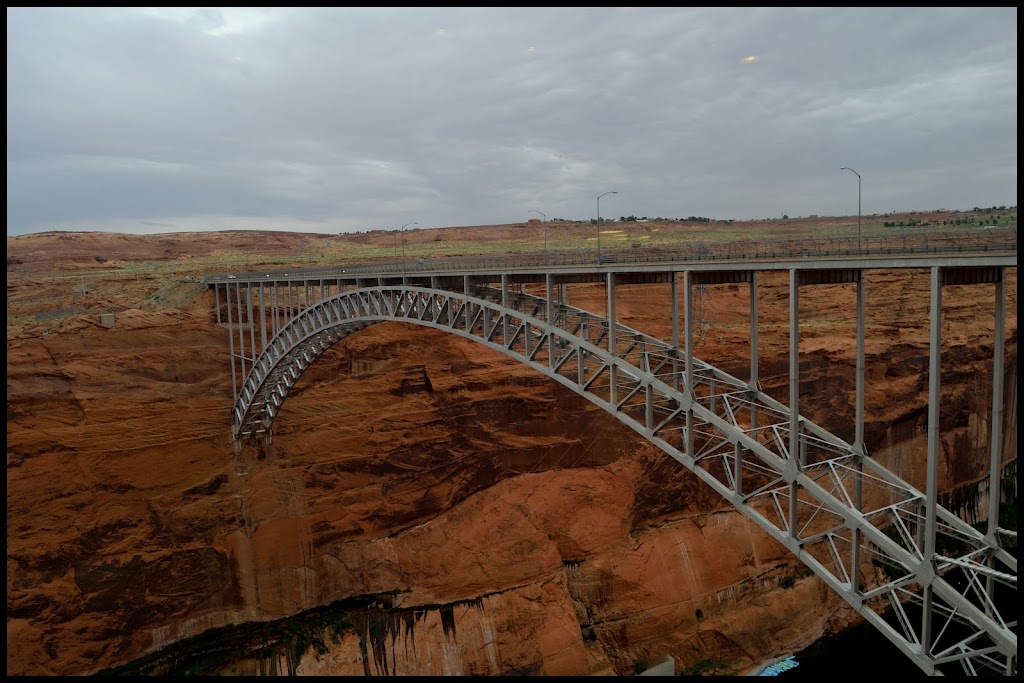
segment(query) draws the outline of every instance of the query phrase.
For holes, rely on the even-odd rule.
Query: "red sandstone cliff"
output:
[[[231,449],[226,331],[213,320],[212,297],[198,287],[171,300],[110,295],[107,304],[130,304],[111,329],[100,327],[94,314],[72,315],[45,337],[8,339],[8,675],[85,674],[121,664],[216,626],[282,617],[347,598],[377,596],[359,628],[298,659],[284,655],[243,657],[223,674],[295,670],[303,674],[457,674],[622,675],[670,653],[680,668],[713,658],[738,673],[780,652],[795,650],[850,618],[841,601],[775,543],[676,463],[589,402],[496,352],[442,333],[395,324],[376,325],[339,343],[304,374],[279,414],[272,448]],[[927,388],[927,276],[879,271],[868,277],[868,444],[872,453],[901,476],[922,486]],[[942,487],[974,481],[985,468],[991,391],[991,287],[946,290]],[[853,286],[821,286],[801,291],[802,412],[847,439],[853,412]],[[697,355],[743,378],[749,360],[746,288],[712,287],[710,327]],[[765,277],[761,285],[761,372],[766,390],[786,392],[788,305],[785,278]],[[667,339],[668,287],[621,287],[616,312],[626,324]],[[1007,397],[1016,396],[1016,270],[1008,291]],[[569,290],[572,304],[603,311],[603,288],[582,285]],[[1016,403],[1006,407],[1007,457],[1015,456]],[[798,579],[789,590],[778,585],[784,576]]]

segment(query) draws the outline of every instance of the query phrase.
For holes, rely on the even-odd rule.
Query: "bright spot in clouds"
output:
[[[143,13],[164,20],[175,21],[192,27],[212,36],[221,36],[254,32],[271,22],[274,18],[271,10],[259,8],[224,7],[220,8],[200,7],[159,7],[155,8],[142,8]]]
[[[751,55],[744,58],[743,61],[747,63],[751,63],[759,61],[759,57]]]

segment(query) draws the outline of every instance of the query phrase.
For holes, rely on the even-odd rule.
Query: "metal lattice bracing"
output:
[[[1016,671],[1016,619],[996,604],[998,591],[1016,591],[1016,559],[984,535],[855,448],[754,387],[655,338],[564,303],[502,289],[474,287],[474,294],[403,285],[364,287],[330,296],[313,297],[263,345],[240,386],[233,410],[236,439],[269,432],[279,408],[301,373],[335,342],[353,332],[381,321],[400,321],[447,331],[510,355],[592,401],[680,462],[786,547],[928,673],[956,672],[1005,674]],[[941,552],[929,551],[923,541],[931,519]]]

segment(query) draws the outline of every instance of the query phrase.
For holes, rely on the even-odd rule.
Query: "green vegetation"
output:
[[[692,665],[680,670],[677,675],[686,677],[707,676],[732,676],[736,675],[732,663],[712,658],[699,660]]]
[[[20,334],[35,321],[31,316],[20,315],[16,315],[8,313],[7,318],[7,338],[12,339]]]

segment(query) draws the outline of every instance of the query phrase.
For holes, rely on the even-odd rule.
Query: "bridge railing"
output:
[[[595,249],[478,257],[413,259],[275,271],[271,273],[260,271],[203,276],[206,283],[223,282],[234,279],[259,280],[269,276],[306,277],[336,277],[358,275],[388,275],[405,276],[420,273],[481,271],[528,267],[616,266],[622,264],[646,264],[744,260],[749,261],[859,257],[977,254],[1015,252],[1017,248],[1017,232],[1015,223],[1010,226],[966,231],[917,231],[895,228],[887,235],[864,237],[859,240],[855,237],[790,238],[775,240],[738,240],[727,242],[696,242],[683,246],[651,245],[635,248],[605,250],[599,257]]]

